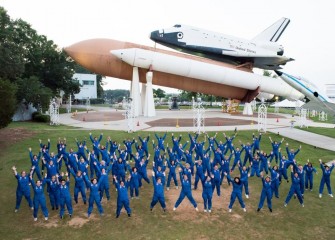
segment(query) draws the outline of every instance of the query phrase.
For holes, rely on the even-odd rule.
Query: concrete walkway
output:
[[[134,131],[157,131],[180,132],[178,131],[192,132],[196,130],[192,127],[178,127],[178,119],[188,119],[193,118],[193,112],[189,110],[172,111],[166,110],[156,110],[156,117],[148,118],[142,116],[133,120]],[[269,132],[278,133],[283,136],[321,148],[335,151],[335,139],[294,128],[290,128],[292,118],[290,115],[280,114],[283,118],[267,118],[267,129]],[[75,127],[89,129],[118,130],[128,131],[127,120],[109,121],[105,118],[104,121],[96,122],[79,121],[72,118],[72,114],[60,114],[60,123],[66,125]],[[221,118],[241,119],[250,121],[250,124],[246,125],[230,126],[205,126],[206,131],[231,131],[236,129],[239,130],[255,130],[256,133],[258,127],[257,122],[257,117],[250,116],[234,115],[220,112],[222,110],[208,109],[205,114],[206,119],[214,117]],[[146,123],[152,121],[159,119],[169,119],[176,122],[176,127],[152,127]],[[316,123],[308,120],[307,125],[315,127],[324,127],[335,131],[335,124]],[[92,109],[101,112],[107,111],[110,112],[116,111],[115,109],[105,108],[100,108]],[[125,112],[121,110],[116,110],[119,112]],[[78,115],[83,113],[78,112]]]

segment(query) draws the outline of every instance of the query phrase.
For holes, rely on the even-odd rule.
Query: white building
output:
[[[325,84],[326,90],[326,95],[331,99],[335,100],[335,84]]]
[[[86,99],[88,98],[93,99],[97,98],[97,84],[96,75],[94,74],[82,74],[76,73],[73,75],[73,79],[79,81],[80,85],[80,92],[77,94],[75,94],[75,99]]]

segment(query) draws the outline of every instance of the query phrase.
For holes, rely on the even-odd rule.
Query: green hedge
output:
[[[36,122],[46,122],[46,123],[50,122],[50,116],[48,115],[40,114],[42,113],[35,111],[37,112],[32,113],[32,120]]]

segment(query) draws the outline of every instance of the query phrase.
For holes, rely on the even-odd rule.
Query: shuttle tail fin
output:
[[[273,42],[277,42],[278,40],[281,36],[290,22],[290,19],[286,18],[283,17],[262,32],[254,38],[252,40],[256,42],[264,42],[268,41]]]

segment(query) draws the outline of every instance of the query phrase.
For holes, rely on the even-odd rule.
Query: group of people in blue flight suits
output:
[[[216,141],[217,134],[210,137],[207,133],[201,142],[198,134],[188,134],[189,139],[182,144],[182,136],[171,135],[172,147],[166,141],[167,133],[161,136],[155,133],[155,137],[152,141],[153,151],[153,159],[151,164],[149,151],[150,135],[144,137],[138,136],[138,141],[134,139],[124,139],[122,148],[120,143],[113,141],[108,137],[105,145],[102,145],[103,133],[98,137],[93,137],[91,132],[89,136],[91,142],[92,150],[88,149],[88,142],[75,139],[78,150],[67,149],[66,139],[58,139],[56,154],[50,150],[50,138],[45,145],[40,139],[40,151],[35,155],[29,147],[29,155],[31,163],[30,173],[23,171],[19,174],[15,166],[12,168],[17,181],[15,213],[19,210],[22,198],[24,196],[33,212],[33,218],[36,222],[40,206],[46,221],[49,215],[46,202],[45,189],[49,197],[51,210],[59,210],[59,217],[63,220],[66,209],[70,218],[73,214],[72,200],[78,205],[79,193],[85,206],[88,201],[87,216],[90,217],[95,203],[101,216],[105,213],[102,204],[103,197],[110,201],[110,181],[114,183],[117,195],[116,219],[124,207],[129,218],[132,212],[129,197],[138,199],[143,180],[153,184],[153,196],[150,205],[150,211],[159,202],[163,210],[166,211],[165,192],[170,190],[172,179],[176,188],[181,187],[179,196],[172,211],[176,211],[178,207],[186,197],[198,212],[198,205],[191,192],[196,189],[201,181],[204,212],[211,212],[213,194],[221,195],[221,186],[225,177],[232,190],[228,211],[231,212],[237,197],[243,211],[246,211],[242,193],[244,189],[245,198],[249,198],[248,178],[256,176],[261,178],[262,186],[259,203],[257,211],[262,210],[265,200],[271,213],[273,195],[279,199],[279,187],[282,180],[291,181],[291,186],[284,203],[285,208],[294,195],[304,207],[304,190],[313,190],[313,176],[316,172],[316,168],[308,160],[305,165],[297,164],[296,157],[302,146],[295,151],[286,145],[286,157],[281,152],[281,145],[284,140],[274,141],[269,137],[273,150],[268,154],[261,150],[262,134],[252,136],[252,143],[243,144],[240,140],[240,147],[235,146],[233,142],[237,134],[229,137],[223,132],[226,142]],[[330,181],[330,176],[335,164],[330,167],[320,161],[322,176],[319,189],[319,195],[321,199],[325,183],[329,194],[333,198]],[[71,193],[70,178],[71,174],[73,178],[73,199]],[[231,174],[237,167],[239,175],[232,178]],[[151,182],[148,173],[148,165],[152,165]],[[286,172],[290,168],[290,180]],[[31,188],[34,193],[33,201],[31,197]],[[180,180],[178,184],[178,174]]]

